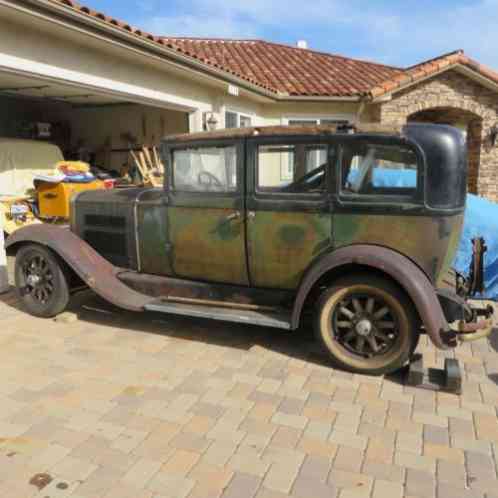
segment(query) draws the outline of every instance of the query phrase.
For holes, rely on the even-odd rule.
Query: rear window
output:
[[[413,150],[403,145],[387,145],[371,143],[352,143],[344,146],[342,157],[341,194],[348,196],[361,197],[365,196],[372,197],[379,196],[414,197],[417,191],[419,175],[417,157]]]

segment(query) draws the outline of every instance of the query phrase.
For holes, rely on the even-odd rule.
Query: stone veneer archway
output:
[[[481,152],[482,122],[482,118],[470,111],[461,108],[445,107],[435,107],[415,112],[407,117],[407,122],[420,122],[452,125],[460,129],[465,132],[467,140],[468,154],[468,191],[474,194],[478,194],[478,182]]]
[[[438,122],[446,122],[460,118],[467,124],[467,131],[469,139],[469,191],[477,193],[494,201],[498,201],[498,143],[492,147],[489,140],[489,131],[498,121],[498,93],[453,70],[451,70],[428,79],[394,94],[391,100],[381,103],[377,114],[381,123],[403,124],[410,120]]]

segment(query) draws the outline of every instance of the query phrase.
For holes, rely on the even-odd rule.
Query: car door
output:
[[[318,137],[300,137],[288,138],[267,137],[248,139],[247,194],[247,239],[250,281],[253,286],[281,289],[295,289],[305,271],[313,260],[332,245],[332,222],[329,191],[330,165],[335,149]]]
[[[243,163],[244,147],[240,141],[213,142],[177,145],[168,151],[169,161],[167,224],[171,268],[174,276],[181,278],[242,285],[247,285],[248,281],[245,236]]]

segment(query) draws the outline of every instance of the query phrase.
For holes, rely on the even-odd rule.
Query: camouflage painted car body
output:
[[[164,141],[162,151],[166,172],[164,188],[138,188],[100,192],[82,192],[72,200],[71,235],[58,236],[24,231],[8,243],[13,250],[25,241],[42,240],[67,261],[69,257],[62,246],[71,236],[71,248],[81,244],[80,257],[72,255],[70,265],[86,284],[105,293],[106,283],[99,276],[96,254],[116,269],[106,273],[144,295],[162,298],[174,295],[185,299],[202,298],[204,304],[215,300],[252,307],[265,307],[277,303],[288,315],[282,328],[296,329],[307,301],[323,279],[354,270],[382,272],[399,283],[413,301],[423,324],[437,347],[456,346],[456,336],[447,323],[463,317],[464,300],[446,296],[451,314],[444,309],[437,290],[453,260],[460,237],[465,207],[467,170],[465,141],[459,131],[450,127],[423,124],[390,131],[373,129],[348,134],[330,128],[312,127],[292,128],[288,127],[240,129],[171,137]],[[341,166],[347,146],[371,143],[384,147],[394,145],[410,149],[417,162],[417,186],[410,197],[384,196],[380,198],[371,195],[360,198],[344,191]],[[297,145],[319,144],[327,150],[327,159],[319,192],[263,191],[258,188],[257,154],[260,147]],[[175,187],[174,154],[180,150],[228,146],[236,149],[236,187],[230,191],[188,192]],[[121,296],[106,297],[119,306]],[[128,309],[133,308],[132,299],[123,298]]]
[[[254,183],[254,150],[259,144],[278,143],[316,142],[315,130],[304,130],[309,133],[280,134],[268,136],[239,136],[240,132],[218,133],[214,139],[206,140],[206,135],[177,137],[166,142],[163,153],[166,164],[171,165],[173,152],[179,148],[234,144],[238,152],[238,169],[241,183],[237,192],[224,194],[180,192],[175,191],[170,167],[164,189],[138,189],[101,193],[81,193],[74,202],[73,231],[111,261],[121,267],[148,274],[234,285],[296,291],[305,274],[322,255],[338,248],[356,244],[370,244],[393,249],[417,264],[435,286],[451,264],[459,240],[463,219],[464,203],[450,209],[436,210],[427,205],[423,197],[418,204],[394,201],[387,205],[342,203],[333,171],[339,167],[331,163],[327,190],[320,195],[312,197],[257,193]],[[96,216],[110,213],[109,226],[92,227],[87,214]],[[319,138],[322,142],[340,149],[342,141],[350,137],[335,134]],[[117,213],[128,213],[126,222],[110,227]],[[389,143],[410,143],[406,137],[388,137]],[[110,246],[121,255],[117,257],[107,251]],[[372,140],[372,136],[366,135],[359,140]],[[465,169],[459,173],[465,179]],[[92,237],[93,232],[101,233]]]

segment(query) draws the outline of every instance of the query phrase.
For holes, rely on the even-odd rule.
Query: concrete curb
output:
[[[8,291],[9,287],[7,267],[7,261],[5,252],[4,241],[4,236],[2,223],[2,219],[0,216],[0,294]]]

